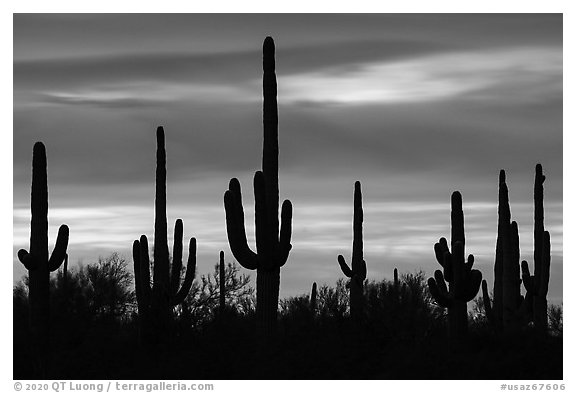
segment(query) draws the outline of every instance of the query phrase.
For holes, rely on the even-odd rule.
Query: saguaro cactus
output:
[[[278,215],[279,197],[278,174],[278,130],[277,93],[274,52],[274,40],[268,36],[263,43],[263,123],[264,133],[262,171],[257,171],[254,177],[255,211],[256,253],[248,247],[245,230],[240,183],[237,178],[230,179],[229,188],[224,195],[228,239],[232,253],[242,267],[257,271],[257,299],[256,312],[266,331],[273,331],[276,325],[280,280],[280,269],[287,261],[292,245],[290,244],[291,236],[292,204],[288,199],[282,203],[280,230]]]
[[[31,205],[31,231],[29,252],[21,248],[18,252],[18,257],[29,272],[29,299],[30,327],[32,338],[32,346],[37,352],[39,356],[38,362],[39,372],[44,374],[49,348],[49,273],[57,270],[66,258],[66,253],[69,237],[69,227],[62,224],[59,229],[55,246],[50,257],[48,250],[48,196],[46,151],[43,143],[36,142],[33,149],[32,172]]]
[[[309,300],[310,309],[312,313],[312,315],[316,315],[317,301],[317,284],[318,283],[314,282],[313,283]]]
[[[519,328],[521,324],[527,315],[527,304],[520,292],[520,256],[518,227],[516,222],[511,220],[511,216],[505,171],[501,169],[499,177],[498,231],[494,272],[494,298],[492,306],[489,297],[486,280],[482,282],[483,301],[487,317],[498,329],[513,330]]]
[[[467,316],[467,303],[475,297],[479,290],[482,279],[482,275],[480,271],[473,269],[474,257],[470,253],[466,263],[465,254],[464,215],[462,208],[462,198],[460,193],[456,191],[452,194],[451,203],[451,253],[448,247],[446,239],[442,238],[435,244],[434,249],[437,260],[444,270],[436,270],[433,278],[429,278],[428,283],[431,294],[439,305],[448,309],[449,331],[450,336],[455,339],[461,338],[466,334],[468,325]]]
[[[344,275],[350,279],[350,314],[352,319],[358,323],[362,318],[364,307],[364,282],[366,278],[367,272],[366,264],[363,258],[363,244],[362,233],[363,215],[362,202],[361,185],[359,181],[356,181],[354,191],[353,235],[352,256],[351,269],[347,264],[343,256],[338,254],[338,262]]]
[[[550,251],[550,236],[549,232],[544,230],[544,218],[543,197],[544,191],[543,184],[545,180],[542,170],[541,164],[537,164],[535,170],[534,197],[534,275],[530,275],[530,273],[527,261],[522,261],[522,277],[527,294],[531,296],[533,300],[533,318],[536,329],[540,331],[545,332],[548,326],[547,305],[547,297],[550,274],[550,264],[551,260]]]
[[[189,256],[184,281],[180,287],[182,264],[183,224],[181,219],[176,220],[174,234],[173,257],[171,271],[170,267],[167,234],[166,199],[166,157],[164,129],[158,126],[157,133],[157,156],[155,213],[153,285],[150,281],[150,265],[147,236],[143,235],[133,243],[133,252],[136,292],[140,323],[144,340],[150,339],[156,341],[161,338],[168,328],[173,307],[183,302],[191,287],[194,278],[196,265],[196,238],[191,238],[189,244]]]

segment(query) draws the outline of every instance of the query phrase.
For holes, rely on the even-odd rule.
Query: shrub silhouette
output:
[[[333,288],[323,284],[318,290],[317,299],[317,312],[319,317],[322,321],[331,320],[342,321],[345,317],[349,315],[349,304],[350,302],[348,292],[346,289],[345,280],[341,278],[336,281],[336,286]]]
[[[563,332],[563,309],[562,305],[556,305],[552,304],[548,306],[548,311],[549,329],[551,334],[557,336],[562,336]]]
[[[181,306],[180,319],[187,318],[188,327],[197,327],[214,319],[220,309],[221,300],[221,263],[215,265],[213,274],[202,275],[199,279],[195,280],[185,300]],[[254,313],[254,290],[250,285],[250,277],[244,274],[240,274],[239,267],[234,263],[228,263],[224,268],[224,288],[226,309],[227,313],[234,313],[240,315],[250,315]],[[225,261],[222,257],[221,262]]]
[[[257,271],[256,293],[257,297],[256,312],[264,331],[271,333],[276,327],[280,281],[280,269],[286,262],[292,247],[290,243],[291,237],[292,203],[286,199],[282,205],[280,230],[278,216],[279,195],[278,176],[278,122],[276,73],[275,75],[274,40],[268,36],[263,43],[263,123],[264,133],[262,171],[257,171],[254,177],[256,243],[257,253],[253,252],[248,246],[246,237],[240,184],[237,178],[230,179],[229,187],[224,196],[228,240],[232,253],[241,266],[247,269]]]
[[[134,305],[135,297],[134,291],[131,289],[133,284],[133,277],[129,270],[127,261],[117,253],[115,252],[105,258],[100,258],[96,264],[87,265],[83,273],[85,274],[89,285],[86,289],[88,298],[90,299],[90,309],[93,315],[103,319],[116,319],[125,318],[132,309]]]

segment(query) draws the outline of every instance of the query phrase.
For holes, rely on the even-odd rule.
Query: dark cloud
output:
[[[212,53],[248,50],[258,50],[265,35],[272,35],[283,49],[295,46],[348,42],[386,37],[390,41],[423,40],[450,45],[464,45],[468,47],[505,46],[511,43],[537,45],[561,42],[562,36],[562,14],[308,14],[49,14],[14,14],[14,56],[16,60],[115,55],[123,54],[168,53],[181,52],[183,48],[192,53]]]

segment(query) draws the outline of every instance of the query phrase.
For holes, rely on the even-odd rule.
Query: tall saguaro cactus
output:
[[[501,169],[499,177],[498,229],[498,233],[496,245],[496,254],[494,272],[494,297],[493,304],[491,304],[487,288],[487,283],[483,279],[482,288],[484,305],[487,317],[498,329],[514,330],[520,327],[527,314],[528,302],[524,300],[520,290],[520,256],[518,226],[516,222],[511,220],[511,216],[505,171]]]
[[[170,270],[167,228],[166,203],[166,161],[165,138],[163,127],[157,127],[157,155],[154,242],[154,255],[153,284],[150,283],[150,265],[147,236],[143,235],[133,243],[133,252],[136,292],[142,336],[144,340],[159,341],[167,330],[170,322],[172,308],[184,301],[191,287],[194,278],[196,265],[196,238],[190,238],[188,261],[184,281],[180,287],[182,265],[183,237],[183,224],[181,219],[176,220],[174,234],[172,265]]]
[[[39,355],[38,364],[40,373],[44,373],[49,349],[49,273],[57,270],[65,260],[69,237],[69,229],[67,225],[60,225],[55,246],[51,255],[49,257],[48,244],[48,197],[46,149],[43,143],[36,142],[33,149],[31,200],[31,224],[30,245],[29,252],[21,248],[18,252],[18,257],[29,273],[29,298],[30,328],[32,337],[31,344]]]
[[[466,334],[468,325],[467,316],[467,302],[471,301],[478,293],[482,279],[482,275],[480,271],[473,269],[474,257],[470,254],[466,262],[465,255],[464,215],[462,208],[462,198],[460,193],[457,191],[452,194],[451,203],[451,252],[449,249],[446,239],[442,238],[435,244],[434,249],[437,260],[444,270],[436,270],[433,278],[429,278],[428,283],[431,294],[439,305],[448,309],[449,331],[450,336],[455,339],[461,338]]]
[[[289,200],[285,200],[282,205],[280,229],[278,216],[279,198],[278,171],[278,131],[277,90],[275,70],[274,43],[272,37],[266,37],[263,46],[263,148],[262,171],[257,171],[254,177],[256,253],[248,247],[245,230],[240,183],[236,177],[230,180],[229,187],[224,196],[226,215],[227,234],[232,253],[242,267],[257,271],[257,296],[256,313],[266,331],[273,331],[276,325],[280,282],[280,269],[287,261],[291,247],[291,233],[292,205]]]
[[[550,264],[551,260],[550,249],[550,236],[549,232],[544,230],[544,209],[543,205],[544,193],[544,189],[543,184],[545,180],[542,170],[541,164],[537,164],[535,170],[534,197],[534,275],[531,275],[529,269],[527,261],[522,261],[522,277],[527,294],[531,296],[533,300],[533,318],[536,329],[540,331],[545,332],[548,326],[547,305],[547,297],[550,274]]]
[[[364,307],[364,282],[366,278],[367,272],[366,264],[363,258],[363,240],[362,235],[363,215],[361,186],[360,182],[356,180],[354,190],[353,234],[352,256],[351,267],[349,267],[342,255],[338,255],[338,262],[344,275],[350,279],[350,314],[352,319],[358,323],[362,318]]]

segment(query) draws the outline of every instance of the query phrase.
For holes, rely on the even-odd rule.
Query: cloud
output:
[[[302,101],[308,103],[349,104],[354,105],[423,102],[434,100],[459,99],[463,98],[481,98],[485,100],[514,98],[524,100],[527,96],[534,100],[542,96],[548,97],[552,94],[561,95],[562,87],[562,48],[543,48],[512,48],[479,52],[455,52],[394,61],[363,63],[352,69],[335,67],[325,70],[285,76],[278,81],[282,88],[282,102],[287,103]],[[516,91],[509,91],[518,86],[526,92],[530,89],[529,95]]]
[[[131,241],[141,233],[152,234],[156,126],[165,125],[168,160],[168,211],[171,223],[177,214],[185,220],[185,234],[199,237],[199,269],[211,269],[221,248],[231,261],[226,239],[222,195],[231,177],[238,177],[243,185],[249,238],[253,245],[252,176],[261,165],[262,144],[261,65],[261,38],[270,33],[276,40],[279,89],[280,198],[290,198],[294,205],[294,251],[282,274],[283,295],[307,292],[312,279],[332,283],[341,276],[335,258],[338,253],[349,255],[351,243],[352,188],[354,180],[362,180],[366,213],[365,234],[369,278],[390,277],[395,266],[406,272],[422,266],[429,273],[438,268],[430,249],[439,236],[449,234],[449,198],[453,189],[463,192],[469,248],[488,277],[492,269],[498,170],[507,169],[514,217],[521,223],[523,247],[529,257],[534,164],[541,161],[546,174],[546,225],[554,234],[553,295],[561,294],[562,231],[562,15],[375,15],[82,15],[16,15],[14,50],[14,253],[28,243],[32,143],[42,139],[47,147],[50,196],[50,239],[54,240],[59,223],[70,223],[72,259],[91,261],[116,249],[130,256]],[[15,273],[23,270],[16,260]]]

